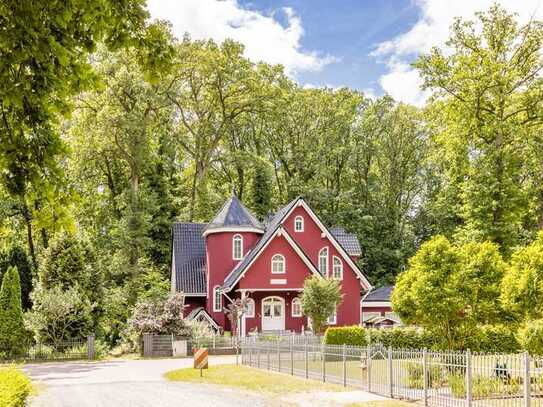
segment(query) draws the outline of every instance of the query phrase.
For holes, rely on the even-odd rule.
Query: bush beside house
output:
[[[368,342],[366,333],[364,329],[358,326],[347,326],[345,327],[330,327],[326,330],[324,340],[327,345],[341,345],[362,346],[360,347],[366,346]]]

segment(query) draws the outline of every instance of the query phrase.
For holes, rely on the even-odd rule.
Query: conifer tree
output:
[[[19,275],[18,271],[16,267],[9,267],[2,280],[2,284],[0,290],[0,352],[5,353],[11,356],[16,356],[24,353],[27,335],[23,325],[23,316],[21,298],[21,291]]]

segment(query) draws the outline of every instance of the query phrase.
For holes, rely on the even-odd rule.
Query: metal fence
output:
[[[74,360],[87,359],[91,360],[95,358],[94,336],[90,336],[86,338],[62,341],[52,344],[43,344],[41,343],[33,344],[22,350],[22,352],[10,350],[0,351],[0,361],[4,362],[25,360],[26,361],[43,361],[66,360]]]
[[[363,389],[384,396],[421,402],[428,406],[465,407],[543,407],[543,358],[531,358],[527,353],[517,354],[483,354],[467,352],[438,352],[422,350],[406,350],[387,348],[380,346],[358,347],[302,343],[291,341],[244,341],[241,346],[242,363],[249,366]]]
[[[192,355],[192,349],[206,347],[210,354],[235,354],[239,347],[240,339],[235,337],[218,336],[214,336],[194,338],[178,337],[171,335],[166,335],[144,334],[142,338],[142,354],[146,357],[169,357],[173,356],[173,345],[175,341],[179,341],[186,342],[185,347],[187,353],[180,356]]]

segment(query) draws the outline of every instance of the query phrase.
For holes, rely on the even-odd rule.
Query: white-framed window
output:
[[[333,314],[328,317],[328,325],[336,325],[337,321],[337,310],[334,310]]]
[[[295,232],[303,232],[304,230],[304,218],[301,216],[299,215],[295,217],[294,222],[294,228]]]
[[[233,254],[233,260],[241,260],[243,257],[243,238],[241,235],[237,234],[233,236],[232,246]]]
[[[277,254],[272,257],[271,264],[271,270],[272,274],[284,274],[285,272],[285,257],[279,254]]]
[[[219,286],[215,286],[213,290],[213,310],[214,312],[218,312],[222,311],[222,295]]]
[[[332,275],[333,279],[338,280],[342,280],[343,278],[343,264],[341,260],[337,257],[333,255],[333,266]]]
[[[320,273],[324,276],[327,276],[328,272],[328,247],[325,247],[320,250],[319,255],[318,261],[319,269]]]
[[[298,297],[296,297],[292,299],[291,308],[291,313],[292,317],[301,317],[302,315],[302,306],[301,299]]]
[[[255,316],[255,303],[253,299],[252,298],[248,298],[246,303],[245,310],[245,316],[247,317],[251,317],[251,318]]]

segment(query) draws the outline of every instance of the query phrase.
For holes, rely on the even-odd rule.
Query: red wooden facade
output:
[[[360,256],[359,249],[345,248],[357,239],[343,230],[339,239],[329,231],[302,198],[297,198],[279,211],[266,225],[259,224],[245,207],[234,197],[228,201],[214,220],[203,229],[202,237],[205,243],[205,293],[186,297],[187,310],[186,315],[199,307],[203,307],[211,319],[225,331],[232,330],[224,309],[232,299],[243,297],[249,298],[250,304],[239,325],[242,335],[257,331],[291,331],[298,332],[309,329],[307,318],[303,316],[297,301],[303,289],[305,279],[315,274],[321,278],[336,278],[340,280],[343,300],[329,322],[336,325],[357,325],[361,323],[360,305],[362,296],[372,287],[354,261]],[[182,291],[175,279],[186,278],[185,268],[178,272],[172,266],[172,290]],[[237,245],[243,247],[241,257]],[[320,252],[327,248],[327,256]]]

